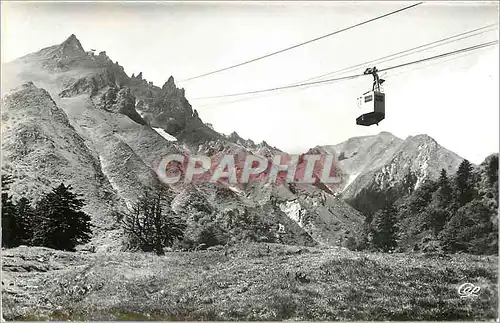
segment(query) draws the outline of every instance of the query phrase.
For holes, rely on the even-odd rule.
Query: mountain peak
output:
[[[438,144],[437,143],[433,138],[426,134],[417,134],[419,135],[411,136],[407,137],[406,141],[407,140],[415,142],[425,142],[434,144]]]
[[[176,90],[177,88],[175,84],[175,82],[173,76],[170,76],[167,81],[166,81],[162,87],[163,90],[168,90],[168,89],[172,90]]]
[[[78,41],[78,40],[75,34],[71,34],[67,39],[66,41]]]
[[[379,133],[378,136],[383,137],[395,137],[392,133],[385,131],[383,131]]]
[[[71,34],[59,47],[60,51],[63,55],[64,56],[69,56],[71,57],[84,55],[86,54],[80,42],[74,34]]]
[[[63,47],[70,48],[72,48],[79,51],[84,51],[84,50],[80,42],[76,36],[74,35],[76,34],[72,34],[62,43]]]
[[[264,148],[272,149],[276,148],[271,146],[264,140],[259,144],[258,145],[259,148]]]

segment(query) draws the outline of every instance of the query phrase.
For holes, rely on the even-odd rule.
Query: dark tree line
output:
[[[10,186],[13,182],[12,177],[8,175],[2,175],[2,246],[8,248],[15,247],[20,245],[39,246],[62,250],[74,251],[76,246],[90,241],[92,233],[90,217],[81,210],[85,203],[78,194],[73,193],[71,186],[66,186],[62,183],[43,196],[36,206],[25,196],[14,202],[8,191]]]
[[[125,212],[117,212],[117,218],[125,232],[129,249],[153,252],[162,256],[166,247],[187,250],[205,249],[212,246],[225,245],[234,237],[241,240],[249,240],[270,239],[271,227],[260,217],[246,210],[235,219],[236,214],[218,214],[203,196],[198,194],[190,197],[181,214],[176,214],[171,207],[173,193],[165,186],[144,190],[138,200]],[[89,216],[81,210],[85,203],[78,194],[73,193],[71,186],[59,185],[43,196],[37,204],[23,197],[14,202],[8,191],[13,181],[10,176],[2,176],[2,246],[8,248],[15,247],[20,245],[41,246],[62,250],[74,251],[76,246],[90,241],[92,231]],[[246,228],[237,230],[243,223]]]
[[[359,240],[356,248],[383,251],[442,251],[451,253],[462,252],[477,254],[498,254],[498,155],[490,156],[476,171],[468,160],[463,160],[456,174],[450,177],[443,168],[437,180],[426,180],[415,190],[410,189],[405,192],[400,188],[400,197],[391,196],[382,201],[382,207],[374,212],[367,212],[362,236]]]

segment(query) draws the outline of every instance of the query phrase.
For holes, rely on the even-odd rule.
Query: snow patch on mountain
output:
[[[177,139],[173,136],[164,131],[163,129],[159,128],[155,128],[153,127],[154,130],[164,138],[169,141],[176,141]]]
[[[232,191],[236,193],[242,194],[244,192],[241,189],[235,186],[228,186],[228,188]]]
[[[419,173],[417,175],[417,179],[416,183],[414,187],[415,190],[421,185],[426,178],[427,176],[427,168],[429,167],[428,160],[424,160],[424,162],[420,165],[419,169]]]
[[[350,184],[354,182],[354,180],[358,177],[360,173],[355,173],[357,174],[353,174],[349,175],[348,180],[344,187],[342,188],[341,192],[345,190],[345,189],[349,187]]]
[[[301,216],[301,212],[302,208],[299,202],[297,201],[287,201],[283,203],[281,203],[278,205],[281,211],[285,213],[289,218],[293,220],[301,227],[303,227]]]

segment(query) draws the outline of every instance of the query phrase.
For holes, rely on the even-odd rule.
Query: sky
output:
[[[105,2],[2,2],[2,61],[6,62],[63,41],[74,33],[86,50],[106,51],[107,55],[124,67],[128,75],[142,73],[144,78],[160,87],[172,75],[204,122],[211,123],[217,131],[227,134],[236,131],[241,137],[266,142],[290,153],[302,152],[314,146],[336,144],[351,137],[377,134],[385,130],[403,139],[418,134],[426,134],[434,138],[438,143],[474,163],[479,163],[491,153],[498,152],[499,140],[499,75],[498,45],[459,55],[382,72],[386,96],[386,118],[377,126],[365,127],[356,125],[355,119],[360,114],[355,99],[372,87],[372,77],[366,76],[346,81],[241,98],[199,99],[205,97],[278,87],[359,64],[358,68],[332,77],[363,73],[366,68],[374,66],[381,69],[498,39],[498,27],[482,34],[379,64],[367,62],[395,53],[498,22],[498,4],[494,2],[428,2],[405,11],[262,60],[236,68],[190,81],[182,80],[270,53],[323,35],[404,7],[417,2],[283,2]]]

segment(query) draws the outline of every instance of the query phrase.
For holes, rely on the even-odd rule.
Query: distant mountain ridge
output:
[[[415,177],[412,189],[417,189],[426,178],[435,179],[439,176],[441,169],[445,169],[449,174],[454,174],[463,158],[441,146],[432,138],[425,134],[407,137],[404,141],[387,132],[382,132],[377,135],[352,138],[336,145],[321,147],[324,151],[338,155],[337,166],[350,177],[342,191],[342,197],[352,205],[357,206],[357,199],[361,198],[366,200],[373,199],[375,205],[378,196],[388,191],[397,184],[404,182],[406,177],[410,175]],[[365,211],[367,209],[360,209],[358,204],[358,210]]]

